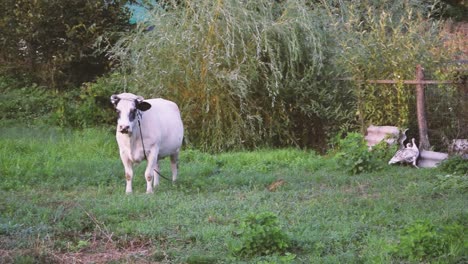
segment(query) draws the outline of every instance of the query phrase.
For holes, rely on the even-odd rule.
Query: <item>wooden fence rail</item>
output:
[[[420,84],[422,85],[437,84],[454,84],[459,82],[450,81],[446,81],[428,80],[404,80],[400,81],[396,80],[356,80],[352,78],[340,78],[335,80],[344,81],[348,81],[363,82],[373,84],[400,84],[398,83],[414,85]]]

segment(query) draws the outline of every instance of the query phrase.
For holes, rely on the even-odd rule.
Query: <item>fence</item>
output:
[[[451,81],[425,80],[423,67],[420,65],[416,65],[415,80],[357,80],[350,78],[343,78],[338,80],[345,81],[351,81],[368,83],[373,84],[400,84],[415,85],[416,99],[417,124],[419,139],[419,148],[422,150],[429,150],[431,146],[428,133],[429,129],[428,128],[427,103],[426,88],[427,85],[451,85],[458,84],[465,85],[465,91],[461,91],[461,98],[459,98],[463,104],[460,108],[462,112],[457,118],[458,126],[459,131],[449,136],[443,134],[439,136],[440,140],[446,141],[444,145],[448,145],[451,139],[454,139],[462,137],[468,137],[468,89],[466,89],[466,83],[462,83]],[[448,122],[447,118],[442,118],[442,120],[431,120],[433,124],[440,123],[439,125],[443,125],[444,122]],[[430,96],[436,100],[441,100],[441,99],[436,92]],[[448,107],[443,111],[450,111],[450,107]],[[441,109],[436,109],[430,112],[438,111]],[[456,133],[457,137],[453,137]]]

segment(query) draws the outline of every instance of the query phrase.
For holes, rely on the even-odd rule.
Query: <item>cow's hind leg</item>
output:
[[[178,169],[178,159],[179,153],[177,152],[174,154],[170,155],[171,165],[172,176],[172,180],[173,184],[177,179]]]

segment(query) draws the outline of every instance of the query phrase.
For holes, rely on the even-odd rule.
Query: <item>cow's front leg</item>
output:
[[[154,176],[153,187],[156,188],[159,184],[159,176],[160,171],[159,160],[157,160],[155,164],[154,171]]]
[[[147,184],[147,193],[153,193],[153,179],[155,182],[158,178],[158,175],[155,175],[154,171],[158,166],[157,155],[157,151],[151,151],[151,152],[148,156],[147,166],[145,172],[145,177]]]
[[[126,183],[126,193],[128,194],[132,193],[132,186],[133,170],[133,166],[131,161],[125,158],[122,158],[123,166],[124,164]]]

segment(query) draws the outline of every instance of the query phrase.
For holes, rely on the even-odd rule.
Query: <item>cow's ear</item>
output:
[[[147,102],[143,101],[139,101],[136,105],[136,108],[141,111],[146,111],[150,109],[151,108],[151,104]]]
[[[117,95],[113,94],[110,98],[111,103],[115,106],[113,107],[117,106],[117,105],[120,100],[120,99]]]

